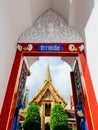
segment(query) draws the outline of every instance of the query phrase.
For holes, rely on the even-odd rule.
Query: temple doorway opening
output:
[[[41,120],[41,130],[46,130],[50,129],[50,124],[51,110],[55,103],[56,104],[60,104],[64,107],[65,111],[68,115],[68,123],[71,128],[72,126],[72,129],[77,130],[76,121],[76,117],[75,113],[73,96],[72,89],[70,74],[70,73],[72,70],[72,68],[66,62],[61,59],[61,57],[39,57],[39,60],[38,60],[31,65],[30,70],[30,76],[27,76],[27,79],[24,85],[24,94],[20,92],[23,92],[23,90],[19,92],[21,93],[19,96],[18,94],[17,102],[22,96],[21,100],[23,104],[23,109],[20,110],[22,110],[20,113],[20,121],[19,123],[21,127],[20,128],[22,127],[25,119],[27,115],[25,114],[30,104],[36,102],[39,108]],[[64,57],[63,58],[64,60]]]

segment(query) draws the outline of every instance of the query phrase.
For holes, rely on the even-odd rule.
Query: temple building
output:
[[[50,122],[50,114],[51,108],[52,108],[54,104],[59,103],[63,105],[64,108],[65,106],[65,111],[68,115],[68,120],[69,126],[70,126],[74,129],[76,130],[76,125],[75,112],[73,108],[73,104],[72,95],[71,97],[70,104],[71,102],[70,108],[68,111],[66,108],[67,104],[67,100],[66,102],[63,97],[58,93],[58,90],[56,90],[52,82],[50,71],[49,67],[49,63],[47,66],[47,68],[45,78],[43,85],[36,95],[36,97],[35,95],[29,103],[29,105],[35,102],[37,103],[40,109],[41,123],[41,130],[45,130],[45,125]],[[23,120],[24,120],[26,116],[25,113],[26,109],[24,109],[21,114],[20,118],[22,121],[19,121],[23,123]]]
[[[50,117],[50,113],[52,106],[56,103],[61,103],[65,108],[67,104],[67,103],[59,94],[58,92],[53,85],[52,82],[49,68],[49,64],[46,71],[46,74],[44,83],[42,87],[37,94],[30,102],[29,104],[33,104],[31,103],[36,102],[40,108],[41,120],[42,126],[42,130],[44,130],[44,125],[48,122],[49,122]]]

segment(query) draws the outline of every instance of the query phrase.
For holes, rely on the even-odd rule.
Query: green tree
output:
[[[39,109],[37,104],[35,103],[31,104],[28,108],[27,112],[27,116],[25,120],[24,119],[24,123],[23,126],[24,130],[41,130],[41,121]]]
[[[67,115],[64,108],[61,104],[55,104],[52,109],[51,112],[50,126],[51,130],[69,130],[68,126]]]

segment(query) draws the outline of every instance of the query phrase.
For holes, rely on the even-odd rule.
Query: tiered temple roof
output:
[[[60,96],[58,92],[53,85],[52,82],[50,73],[49,64],[48,64],[46,72],[45,79],[44,83],[42,87],[39,91],[36,96],[32,98],[32,100],[28,103],[30,104],[34,102],[40,103],[44,101],[50,102],[61,103],[62,103],[62,105],[66,107],[67,106],[67,102],[65,101],[63,97]]]

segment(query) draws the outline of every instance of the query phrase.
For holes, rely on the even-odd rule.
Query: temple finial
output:
[[[46,80],[50,80],[51,82],[51,78],[49,66],[49,60],[48,62],[46,72],[45,78],[45,82]]]

